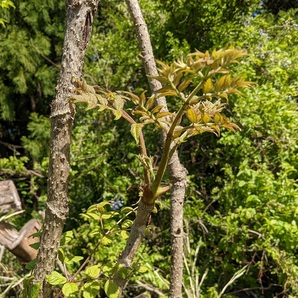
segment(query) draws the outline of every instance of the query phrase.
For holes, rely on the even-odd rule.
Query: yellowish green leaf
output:
[[[212,79],[210,78],[208,78],[204,84],[203,87],[203,93],[206,94],[211,93],[213,88],[213,86]]]
[[[168,96],[177,96],[177,95],[176,91],[170,90],[163,92],[158,92],[157,98],[159,98],[165,96],[165,97]]]
[[[95,265],[88,267],[85,271],[86,275],[87,275],[92,278],[96,278],[100,273],[100,270],[99,265]]]
[[[104,236],[101,241],[102,245],[110,245],[108,244],[112,243],[112,241],[110,237],[106,236]]]
[[[66,283],[67,281],[67,279],[61,274],[56,271],[52,271],[50,275],[48,276],[47,277],[48,283],[52,285],[61,285]]]
[[[149,110],[153,107],[155,101],[155,97],[153,96],[151,96],[147,101],[145,105],[145,107],[148,111]]]
[[[63,293],[65,297],[68,297],[78,291],[78,285],[75,283],[71,282],[67,282],[67,283],[63,285],[62,290]]]
[[[218,113],[217,112],[214,116],[214,122],[217,123],[222,121],[222,116]]]
[[[210,122],[211,118],[208,114],[204,113],[202,117],[202,121],[205,123],[206,123]]]
[[[162,118],[163,117],[170,116],[173,114],[171,112],[165,111],[163,112],[161,112],[155,115],[156,119]]]
[[[192,80],[188,79],[184,79],[178,87],[178,91],[182,92],[191,84]]]
[[[115,119],[115,120],[119,120],[120,119],[122,115],[122,111],[120,110],[112,110],[113,115],[114,113]]]
[[[137,123],[133,124],[132,123],[130,131],[135,140],[138,145],[139,143],[139,138],[142,130],[143,124]]]
[[[158,113],[159,111],[160,113],[160,109],[161,110],[165,107],[161,105],[157,105],[159,106],[155,106],[152,110],[151,113],[154,114]]]
[[[129,238],[129,233],[127,231],[123,230],[121,230],[120,234],[121,238],[125,240]]]
[[[120,292],[118,286],[111,280],[109,280],[105,283],[104,288],[105,292],[108,297],[109,298],[118,298]]]
[[[197,121],[197,114],[195,110],[191,108],[189,108],[186,112],[186,116],[191,123],[196,123]]]
[[[146,101],[146,96],[145,95],[146,91],[142,92],[142,94],[140,96],[140,100],[139,104],[140,106],[144,106]]]

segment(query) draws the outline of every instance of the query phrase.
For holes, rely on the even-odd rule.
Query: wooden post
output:
[[[16,188],[12,180],[6,180],[4,181],[0,181],[0,214],[4,214],[9,212],[13,210],[17,211],[22,210],[21,202]]]
[[[18,232],[14,227],[14,226],[6,221],[0,219],[0,243],[17,257],[22,263],[26,263],[36,258],[37,254],[37,250],[29,246],[34,243],[39,242],[39,237],[32,237],[31,235],[37,232],[41,229],[41,223],[36,219],[32,219],[24,225],[22,229]],[[21,201],[16,188],[12,180],[7,180],[3,181],[0,181],[0,215],[7,213],[11,211],[18,211],[22,210]]]

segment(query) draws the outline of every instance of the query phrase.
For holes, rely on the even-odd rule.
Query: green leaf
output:
[[[106,236],[104,236],[101,241],[102,244],[105,245],[110,245],[108,244],[112,243],[112,239],[110,237]]]
[[[122,208],[121,208],[120,212],[124,214],[126,214],[135,210],[131,207],[124,207]]]
[[[58,258],[63,264],[65,260],[65,254],[64,250],[60,247],[58,250]]]
[[[139,273],[144,273],[148,271],[150,269],[146,266],[140,266],[138,270]]]
[[[38,242],[30,244],[30,247],[35,248],[33,249],[38,250],[40,246],[40,242]]]
[[[89,282],[85,283],[82,289],[83,293],[83,297],[86,298],[93,298],[98,297],[98,295],[100,288],[100,283],[97,281],[91,281],[93,282]]]
[[[85,272],[89,277],[93,278],[97,277],[100,273],[100,270],[99,265],[93,265],[95,266],[88,267],[85,271]]]
[[[105,283],[104,288],[105,292],[108,297],[109,298],[118,298],[118,297],[120,293],[118,286],[113,282],[114,281],[109,280]]]
[[[62,245],[64,245],[70,242],[74,238],[73,231],[68,231],[64,233],[62,237],[61,244]]]
[[[75,256],[69,260],[68,261],[66,257],[65,262],[65,264],[69,264],[69,265],[74,263],[78,263],[85,258],[82,257],[80,256]]]
[[[124,221],[121,226],[122,226],[123,229],[127,229],[131,227],[133,223],[133,221],[129,219],[128,219]]]
[[[48,283],[52,285],[62,285],[66,283],[67,281],[67,279],[61,274],[56,271],[52,271],[50,275],[47,276]]]
[[[26,264],[25,268],[28,270],[33,270],[35,268],[36,262],[36,258],[30,261],[30,262]]]
[[[100,215],[99,214],[91,213],[86,214],[91,218],[97,221],[100,219]]]
[[[105,212],[106,211],[105,207],[106,205],[110,205],[110,203],[106,201],[102,201],[104,202],[101,202],[97,204],[96,205],[97,210],[101,213]]]
[[[24,289],[22,293],[22,298],[37,298],[41,287],[41,283],[33,284],[32,285],[33,276],[24,279]]]
[[[110,262],[107,262],[104,266],[103,264],[102,270],[103,272],[108,274],[113,271],[114,267],[114,264]]]
[[[135,140],[138,145],[139,143],[139,138],[142,130],[143,124],[137,123],[135,123],[131,125],[131,129],[130,131]]]
[[[102,219],[109,219],[114,217],[117,213],[118,212],[108,212],[101,215]]]
[[[123,230],[121,230],[120,234],[121,238],[125,240],[129,238],[129,233],[127,231]]]
[[[69,283],[64,284],[62,288],[62,291],[65,296],[68,297],[72,294],[73,294],[78,291],[78,286],[77,284],[72,282],[67,282]]]

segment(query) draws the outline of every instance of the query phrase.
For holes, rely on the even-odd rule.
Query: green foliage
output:
[[[16,8],[15,7],[12,1],[8,0],[1,0],[0,3],[0,9],[8,9],[12,7],[12,8]],[[0,26],[6,27],[5,26],[5,24],[6,20],[0,17]],[[0,10],[0,14],[2,15],[3,13],[4,12]]]
[[[49,150],[50,128],[50,122],[48,118],[44,116],[36,114],[35,112],[30,115],[30,121],[27,128],[30,133],[28,137],[24,136],[22,138],[22,142],[25,149],[29,151],[32,158],[36,161],[42,162],[43,158],[49,156]]]
[[[134,280],[142,279],[143,282],[151,278],[148,274],[148,268],[153,268],[152,258],[146,252],[144,247],[143,251],[138,253],[137,260],[130,269],[119,266],[115,269],[115,263],[128,237],[128,232],[132,223],[132,218],[137,208],[125,207],[116,211],[109,202],[105,201],[100,203],[90,206],[86,212],[81,214],[84,223],[75,231],[69,231],[64,233],[59,251],[59,259],[63,265],[64,274],[54,271],[48,276],[49,283],[59,287],[66,296],[77,295],[88,298],[96,297],[100,289],[104,290],[108,297],[115,297],[119,288],[111,281],[115,270],[124,278],[129,279],[133,276]],[[77,255],[72,255],[75,252],[74,247],[76,247]],[[82,265],[83,256],[87,257]],[[161,257],[157,261],[163,257]]]
[[[235,100],[231,96],[231,104],[234,122],[239,123],[242,130],[234,134],[224,132],[221,138],[211,143],[202,138],[191,146],[194,167],[189,167],[190,173],[197,173],[190,178],[196,184],[194,191],[200,195],[193,194],[186,206],[186,213],[191,223],[194,244],[198,228],[202,237],[208,239],[201,248],[197,263],[202,267],[198,274],[202,276],[209,264],[213,264],[213,272],[209,272],[203,283],[204,292],[217,283],[218,290],[223,288],[232,274],[246,264],[250,266],[245,279],[240,278],[230,289],[230,293],[236,292],[247,286],[256,287],[250,291],[259,297],[267,286],[266,295],[297,295],[297,283],[296,279],[298,262],[296,254],[297,242],[297,226],[296,222],[297,212],[297,123],[297,62],[291,52],[297,42],[297,32],[291,24],[296,23],[295,12],[280,15],[278,20],[269,15],[262,15],[250,19],[246,27],[240,35],[237,46],[249,48],[249,56],[239,67],[249,78],[257,83],[256,87],[245,92],[246,96]],[[219,282],[216,276],[216,271],[224,272]],[[198,223],[190,218],[201,218]],[[199,162],[203,157],[205,161],[204,165]],[[211,258],[204,259],[207,254]],[[194,205],[200,206],[195,210]]]
[[[253,0],[248,1],[240,0],[227,1],[217,0],[210,1],[204,0],[199,2],[186,0],[172,1],[167,1],[161,0],[159,4],[161,8],[165,13],[165,20],[163,26],[161,41],[157,53],[165,59],[176,59],[180,56],[172,56],[177,52],[175,44],[179,45],[179,49],[189,48],[191,52],[198,48],[204,51],[217,47],[218,48],[220,43],[222,47],[226,47],[233,43],[233,41],[238,39],[238,34],[246,20],[245,16],[250,15],[253,11],[259,7],[259,0]],[[172,52],[174,48],[174,53]]]
[[[4,141],[20,144],[21,137],[26,133],[25,129],[29,121],[30,113],[35,112],[41,115],[49,114],[49,104],[54,95],[56,79],[59,69],[60,57],[61,53],[64,29],[61,21],[64,17],[64,2],[54,0],[52,1],[41,1],[35,0],[28,3],[23,3],[20,1],[14,1],[15,9],[7,11],[7,26],[0,31],[0,87],[1,91],[0,98],[0,113],[1,129],[0,133]]]
[[[70,229],[80,224],[80,219],[79,215],[82,210],[86,209],[91,205],[104,200],[115,202],[119,200],[123,200],[125,204],[131,205],[138,201],[138,195],[139,191],[138,186],[141,180],[142,172],[137,156],[137,148],[132,139],[130,140],[129,126],[121,119],[113,124],[113,116],[106,114],[99,114],[94,111],[90,111],[86,116],[78,106],[76,121],[73,132],[73,139],[71,153],[71,167],[69,192],[71,204],[70,205],[70,217],[67,223],[67,228]]]
[[[32,286],[31,282],[33,278],[34,277],[29,277],[24,280],[24,289],[22,293],[22,298],[37,298],[40,290],[41,284],[33,284]]]

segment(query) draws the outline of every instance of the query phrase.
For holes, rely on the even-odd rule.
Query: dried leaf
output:
[[[176,126],[174,130],[173,135],[174,138],[178,138],[185,129],[184,127],[180,126]]]

